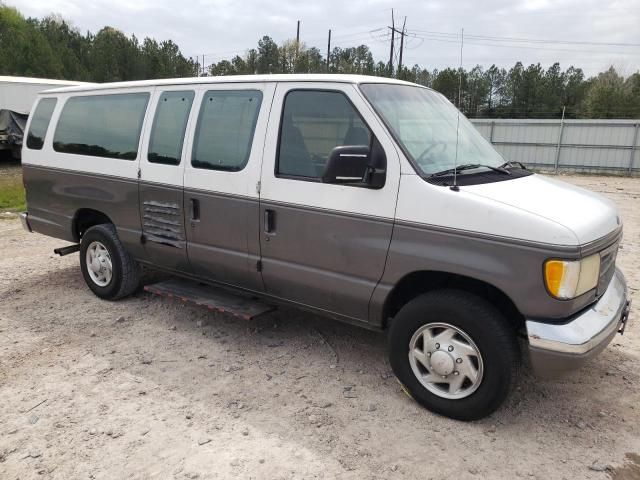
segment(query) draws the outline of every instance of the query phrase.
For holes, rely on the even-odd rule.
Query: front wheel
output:
[[[115,226],[111,224],[101,224],[89,228],[82,237],[80,248],[80,259],[82,274],[88,286],[98,297],[109,300],[119,299],[132,293],[137,289],[140,283],[140,267],[124,248],[117,235]]]
[[[426,293],[407,303],[394,318],[389,333],[389,353],[391,366],[395,374],[411,396],[423,406],[437,413],[459,420],[475,420],[485,417],[497,409],[505,399],[516,379],[520,358],[518,345],[514,330],[495,307],[479,296],[459,290],[439,290]]]

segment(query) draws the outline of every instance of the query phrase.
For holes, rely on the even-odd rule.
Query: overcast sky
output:
[[[106,24],[143,39],[146,35],[158,40],[171,39],[177,43],[186,57],[207,54],[206,63],[212,63],[256,47],[259,38],[269,34],[276,42],[295,37],[297,20],[301,20],[301,40],[309,46],[317,46],[325,55],[328,29],[333,31],[333,46],[354,46],[364,43],[372,49],[375,59],[389,61],[389,38],[387,26],[391,24],[391,8],[395,8],[396,24],[407,17],[406,27],[409,32],[404,58],[404,64],[419,64],[430,69],[459,65],[459,32],[463,27],[466,36],[462,62],[467,67],[477,64],[489,66],[493,63],[507,67],[520,60],[526,65],[539,62],[546,66],[558,60],[563,68],[573,65],[583,68],[589,76],[613,64],[628,75],[640,69],[640,0],[399,0],[395,1],[379,0],[202,0],[177,2],[172,0],[6,0],[7,4],[15,6],[26,16],[42,17],[52,13],[60,15],[82,31],[96,32]],[[513,39],[559,40],[574,43],[521,42]],[[497,37],[501,39],[474,38],[474,36]],[[586,42],[614,44],[620,45],[594,45]]]

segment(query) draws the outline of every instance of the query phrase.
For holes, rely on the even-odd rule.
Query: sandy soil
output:
[[[460,423],[429,413],[404,395],[392,375],[385,354],[385,336],[291,310],[280,310],[249,323],[143,294],[115,303],[98,300],[83,283],[76,254],[59,259],[51,251],[62,242],[42,236],[24,233],[15,219],[0,221],[0,479],[108,479],[317,478],[374,479],[392,478],[453,479],[493,478],[504,479],[640,478],[640,328],[635,307],[628,332],[585,368],[560,381],[538,381],[527,372],[504,407],[488,419],[473,423]],[[597,177],[564,177],[569,181],[604,193],[618,204],[627,228],[619,260],[640,306],[640,180]]]

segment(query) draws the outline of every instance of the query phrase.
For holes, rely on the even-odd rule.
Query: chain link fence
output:
[[[471,119],[472,122],[479,131],[507,160],[518,161],[534,169],[555,172],[605,173],[632,176],[640,175],[640,120],[570,120],[496,119]]]

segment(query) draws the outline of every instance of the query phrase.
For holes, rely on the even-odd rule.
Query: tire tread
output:
[[[393,321],[389,333],[389,355],[394,372],[400,381],[411,393],[413,398],[428,409],[455,419],[468,421],[482,418],[492,413],[501,405],[510,392],[512,386],[516,384],[519,374],[521,357],[515,331],[497,308],[485,299],[475,294],[466,291],[453,289],[444,289],[427,292],[413,299],[404,306]],[[422,319],[430,309],[442,310],[450,307],[452,312],[464,312],[468,317],[468,312],[472,312],[474,324],[483,325],[480,336],[485,335],[486,329],[490,329],[492,349],[499,351],[499,356],[504,363],[498,366],[502,376],[496,390],[491,397],[488,393],[479,395],[479,391],[461,400],[448,400],[438,397],[427,390],[418,381],[409,366],[404,340],[411,337],[413,331],[426,322]],[[461,326],[474,340],[478,345],[478,341],[465,327]],[[456,324],[454,320],[447,323]],[[437,320],[431,318],[429,322]]]
[[[139,265],[126,250],[119,239],[115,225],[110,223],[96,225],[92,227],[85,232],[85,236],[90,232],[98,232],[108,238],[116,249],[121,269],[121,278],[119,288],[113,295],[108,298],[111,300],[117,300],[127,296],[136,291],[140,284],[141,274]]]

